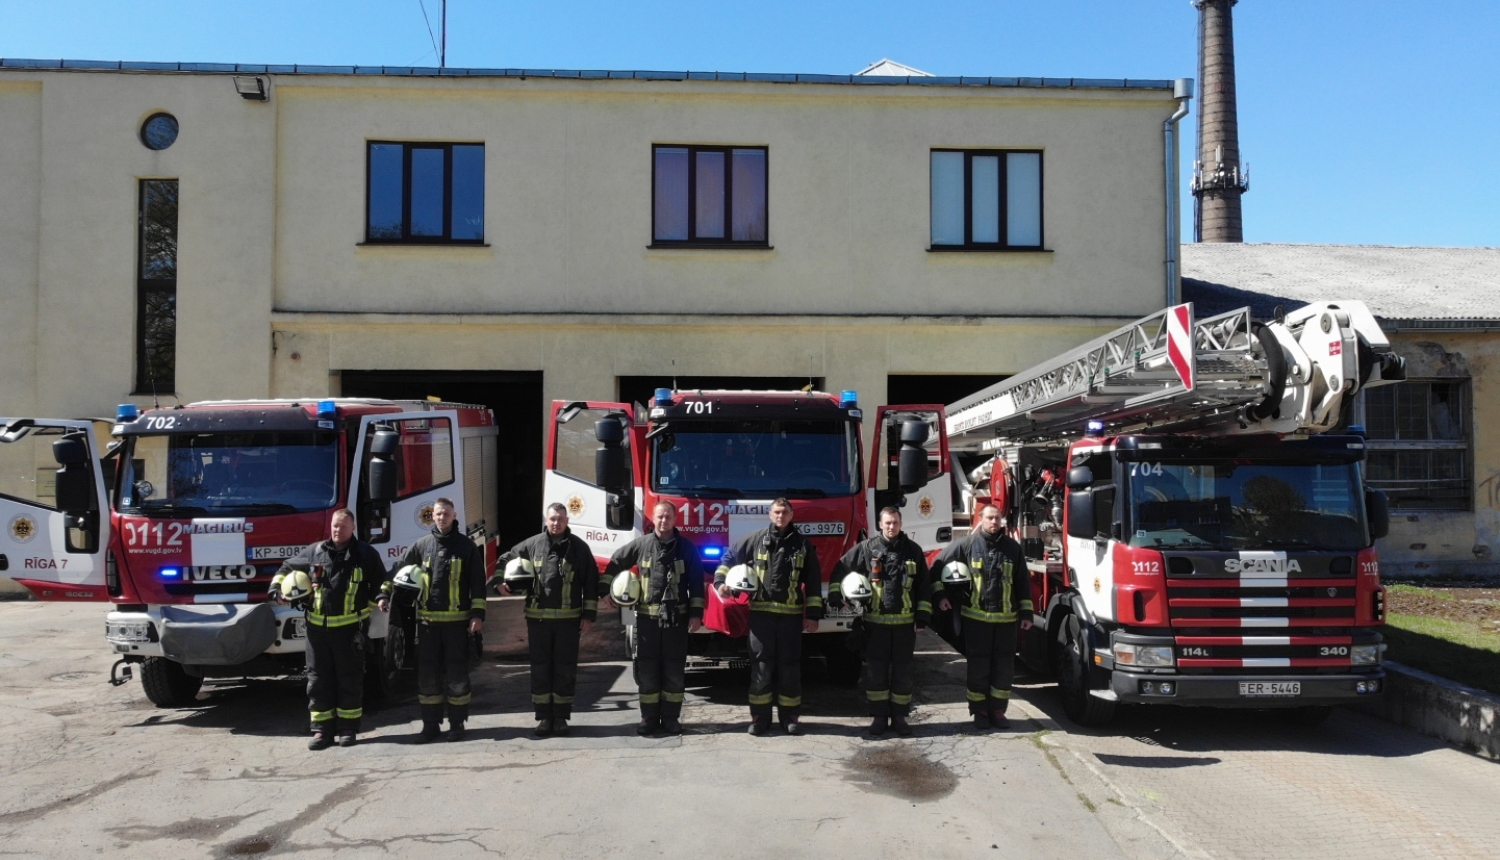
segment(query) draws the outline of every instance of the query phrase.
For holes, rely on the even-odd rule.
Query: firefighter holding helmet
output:
[[[415,566],[420,586],[417,602],[418,696],[423,726],[416,743],[428,743],[439,737],[445,708],[449,724],[448,741],[463,740],[471,695],[469,664],[472,634],[482,631],[486,604],[484,550],[458,527],[455,505],[449,498],[438,498],[432,506],[432,531],[415,542],[404,557],[403,565]]]
[[[525,615],[529,645],[532,700],[537,721],[535,736],[568,735],[576,684],[581,633],[591,627],[595,619],[600,578],[597,565],[589,546],[570,531],[567,508],[555,502],[546,508],[543,532],[515,546],[500,560],[505,567],[501,589],[505,594],[525,594]]]
[[[750,594],[749,643],[751,658],[750,708],[751,712],[750,734],[760,736],[770,729],[773,702],[777,706],[783,731],[794,736],[802,733],[798,715],[802,702],[801,675],[802,634],[816,632],[823,613],[821,568],[813,544],[795,527],[791,502],[779,497],[769,507],[770,525],[729,547],[715,575],[715,587],[721,599],[728,600],[737,592]],[[732,581],[744,577],[743,583]]]
[[[377,550],[355,537],[355,517],[348,509],[339,509],[331,517],[329,539],[305,547],[297,555],[284,561],[271,583],[270,593],[279,604],[295,603],[305,609],[307,685],[312,733],[308,749],[321,750],[331,746],[337,733],[339,746],[354,746],[361,725],[363,700],[365,630],[373,605],[383,612],[389,611],[389,586],[386,569]]]
[[[669,734],[682,734],[681,714],[684,697],[688,634],[700,630],[704,608],[704,579],[698,547],[675,528],[675,506],[662,500],[654,506],[652,514],[653,530],[621,547],[609,561],[602,578],[616,602],[636,601],[636,650],[634,669],[640,697],[641,719],[636,732],[644,737],[662,729]],[[615,580],[623,574],[626,578],[615,588]]]
[[[867,578],[871,592],[861,624],[868,626],[864,654],[864,685],[872,719],[868,732],[877,738],[893,726],[900,736],[909,736],[912,731],[907,720],[914,687],[915,634],[925,629],[931,613],[931,583],[922,548],[903,533],[901,512],[892,506],[881,510],[879,521],[880,534],[853,547],[840,560],[835,569],[834,584],[830,586],[830,603],[838,607],[845,602],[839,577],[852,571]]]
[[[979,528],[965,540],[955,542],[938,556],[935,565],[944,579],[937,584],[941,598],[940,609],[956,603],[960,613],[967,666],[967,697],[975,731],[1010,728],[1006,713],[1011,696],[1018,631],[1031,628],[1032,605],[1028,572],[1022,547],[1002,530],[1001,510],[992,504],[981,509]]]

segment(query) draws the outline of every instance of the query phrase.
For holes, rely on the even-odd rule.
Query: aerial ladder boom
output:
[[[1166,308],[957,402],[946,409],[950,450],[990,450],[1016,443],[1069,440],[1091,428],[1111,435],[1132,432],[1261,433],[1320,433],[1335,428],[1361,388],[1405,379],[1405,367],[1363,301],[1316,302],[1265,323],[1253,320],[1248,307],[1195,321],[1192,303]]]

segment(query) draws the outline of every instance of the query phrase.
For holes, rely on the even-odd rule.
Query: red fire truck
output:
[[[345,507],[355,512],[360,536],[375,545],[391,565],[429,528],[432,502],[442,495],[454,500],[459,522],[485,551],[491,569],[497,557],[496,428],[489,409],[455,403],[312,398],[303,400],[217,401],[143,411],[122,405],[102,451],[91,422],[0,417],[0,576],[11,577],[43,600],[110,601],[116,605],[105,617],[107,643],[120,658],[111,677],[120,684],[138,671],[148,697],[158,706],[175,707],[192,702],[205,678],[269,677],[294,673],[302,667],[305,642],[301,612],[268,601],[269,581],[281,563],[307,544],[326,538],[332,511]],[[406,659],[414,613],[398,602],[389,614],[375,613],[370,628],[370,683],[377,694],[391,689]]]
[[[1118,703],[1290,708],[1306,724],[1326,718],[1332,705],[1380,694],[1384,598],[1373,541],[1385,535],[1389,518],[1383,495],[1363,486],[1364,439],[1358,427],[1343,428],[1352,400],[1362,388],[1404,379],[1404,364],[1362,302],[1320,302],[1262,324],[1246,308],[1195,321],[1191,304],[1166,309],[949,406],[948,442],[964,466],[975,466],[974,506],[996,503],[1029,559],[1036,625],[1021,637],[1020,654],[1031,667],[1057,675],[1066,715],[1084,725],[1107,722]]]
[[[711,575],[729,544],[767,526],[770,501],[784,496],[792,503],[796,525],[814,541],[826,580],[835,562],[857,541],[866,537],[875,511],[886,505],[904,506],[906,532],[932,552],[952,541],[952,501],[941,405],[881,406],[875,417],[877,454],[865,467],[861,436],[862,414],[855,392],[676,390],[658,388],[649,406],[597,401],[555,401],[552,407],[544,498],[567,506],[574,531],[590,545],[601,567],[616,550],[648,528],[651,508],[664,499],[677,509],[677,526],[700,547],[705,568]],[[858,672],[858,658],[843,647],[853,615],[832,611],[812,636],[809,651],[822,651],[834,671],[847,679]],[[745,660],[746,641],[706,629],[690,639],[690,657],[708,665]],[[634,646],[633,613],[624,611],[627,640]],[[719,599],[712,589],[706,589],[712,614]],[[929,440],[935,447],[932,455],[923,447]]]

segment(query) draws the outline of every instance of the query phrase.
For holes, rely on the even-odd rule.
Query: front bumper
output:
[[[1365,672],[1334,675],[1187,675],[1172,673],[1126,671],[1117,666],[1110,676],[1110,688],[1094,693],[1124,703],[1132,703],[1241,708],[1278,708],[1345,704],[1378,696],[1383,692],[1385,672],[1377,667]],[[1301,690],[1295,695],[1244,695],[1241,690],[1241,683],[1261,685],[1298,684]],[[1171,694],[1160,694],[1159,689],[1163,681],[1171,685]],[[1144,692],[1148,683],[1155,692]]]

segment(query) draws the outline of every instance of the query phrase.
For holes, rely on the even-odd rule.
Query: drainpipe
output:
[[[1174,83],[1174,97],[1178,102],[1178,109],[1163,124],[1164,141],[1166,212],[1166,305],[1170,307],[1179,303],[1181,299],[1179,263],[1180,238],[1179,189],[1178,175],[1179,167],[1179,154],[1177,124],[1189,111],[1188,103],[1193,98],[1194,82],[1192,78],[1179,78]]]

